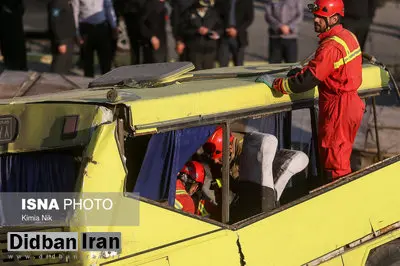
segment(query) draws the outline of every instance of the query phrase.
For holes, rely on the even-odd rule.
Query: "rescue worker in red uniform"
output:
[[[195,212],[195,208],[193,200],[186,190],[185,184],[182,180],[178,178],[176,184],[176,192],[174,206],[177,209],[182,210],[186,212],[194,214]]]
[[[223,131],[222,127],[218,127],[215,131],[209,138],[205,144],[203,145],[203,149],[206,155],[212,160],[213,164],[220,172],[222,165],[223,136]],[[238,134],[233,135],[231,132],[230,137],[229,151],[230,155],[229,159],[230,165],[230,176],[236,180],[239,176],[239,161],[240,155],[242,151],[243,141],[243,134]]]
[[[211,201],[206,198],[202,191],[202,187],[205,181],[205,173],[204,166],[200,162],[194,161],[188,161],[179,173],[177,181],[177,186],[175,204],[175,208],[191,213],[203,216],[204,217],[210,217],[213,211],[213,207]]]
[[[179,179],[184,181],[185,187],[188,194],[193,200],[195,208],[195,214],[200,215],[204,217],[210,217],[213,211],[213,207],[211,201],[207,199],[207,198],[202,192],[202,188],[204,184],[206,177],[204,166],[200,162],[194,161],[188,161],[185,165],[179,174]]]
[[[207,142],[203,145],[204,155],[202,161],[205,166],[206,170],[209,168],[211,179],[211,185],[205,185],[202,190],[205,195],[215,204],[210,207],[216,206],[220,209],[213,211],[217,213],[216,220],[220,220],[222,196],[222,169],[223,161],[222,163],[223,140],[223,127],[217,127],[213,134],[208,138]],[[236,200],[237,198],[235,193],[239,175],[239,162],[242,151],[244,134],[238,133],[231,133],[229,140],[229,165],[230,187],[230,204]]]
[[[176,184],[176,191],[174,207],[177,209],[183,210],[183,211],[194,214],[195,212],[195,206],[192,198],[190,194],[189,194],[192,190],[192,186],[194,182],[190,182],[194,179],[187,175],[191,172],[188,169],[188,165],[190,162],[188,162],[178,174],[178,176]]]
[[[276,78],[270,75],[264,75],[258,78],[257,82],[263,82],[272,88],[284,94],[301,93],[318,86],[319,96],[319,110],[318,137],[321,162],[324,167],[325,177],[330,181],[351,173],[350,160],[352,148],[357,131],[360,125],[365,107],[364,103],[356,93],[362,82],[362,57],[359,44],[355,36],[341,25],[341,19],[344,15],[344,5],[342,0],[316,0],[314,4],[309,4],[308,8],[314,15],[314,27],[320,41],[314,57],[304,68],[289,72],[287,78]]]

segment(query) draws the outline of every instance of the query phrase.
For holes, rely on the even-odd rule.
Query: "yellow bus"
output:
[[[400,170],[400,155],[383,158],[332,183],[323,183],[316,145],[317,131],[316,125],[318,92],[316,88],[306,93],[295,95],[279,95],[263,84],[254,82],[257,77],[266,72],[282,76],[289,65],[268,65],[235,67],[196,71],[191,63],[178,62],[120,67],[91,82],[87,88],[52,93],[39,91],[34,95],[10,98],[4,97],[0,100],[0,146],[1,192],[41,192],[118,193],[128,202],[122,207],[113,208],[111,216],[118,217],[137,208],[138,225],[120,225],[111,219],[101,226],[75,221],[69,227],[5,226],[1,228],[1,265],[47,265],[51,263],[85,265],[141,265],[146,266],[205,265],[393,265],[400,262],[400,199],[397,195],[400,184],[397,174]],[[201,146],[218,125],[224,128],[224,141],[222,175],[221,220],[216,220],[186,213],[173,207],[176,177],[177,172]],[[237,202],[230,202],[229,153],[228,141],[230,131],[244,135],[243,150],[247,149],[246,138],[274,135],[278,141],[276,158],[281,150],[303,155],[303,165],[297,169],[282,183],[277,174],[286,160],[274,160],[273,198],[262,196],[263,184],[255,182],[253,191],[243,194],[238,193]],[[78,258],[66,260],[67,256],[45,257],[35,254],[8,252],[6,233],[12,231],[42,231],[59,232],[121,232],[121,250],[118,254],[103,252],[78,252]],[[380,67],[365,62],[363,66],[363,82],[358,92],[362,98],[369,99],[389,91],[391,84],[389,73]],[[262,172],[263,148],[268,149],[262,141],[245,153],[248,169]],[[295,126],[293,120],[307,117],[308,124],[309,133]],[[1,207],[14,206],[12,202],[3,202]],[[245,169],[238,172],[245,177]]]

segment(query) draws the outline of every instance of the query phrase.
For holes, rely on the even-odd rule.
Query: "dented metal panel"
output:
[[[69,147],[86,145],[89,141],[93,130],[99,125],[112,121],[113,118],[112,111],[104,107],[93,105],[65,104],[18,104],[14,105],[0,105],[0,113],[5,115],[14,117],[18,121],[17,132],[17,136],[12,140],[3,145],[0,145],[0,153],[11,152],[22,152],[44,150]],[[62,139],[64,118],[68,116],[78,116],[78,122],[76,130],[76,137],[69,139]]]

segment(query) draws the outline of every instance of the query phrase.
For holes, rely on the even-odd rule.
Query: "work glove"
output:
[[[302,68],[298,67],[293,67],[295,68],[290,69],[287,74],[287,77],[295,76],[297,73],[301,72]]]
[[[261,76],[259,76],[256,80],[256,82],[258,82],[266,84],[268,87],[273,88],[273,84],[275,79],[275,77],[269,74],[265,74]]]

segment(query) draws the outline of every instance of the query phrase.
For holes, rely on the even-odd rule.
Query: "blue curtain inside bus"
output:
[[[72,192],[74,191],[77,174],[76,164],[72,155],[53,153],[29,153],[25,154],[5,154],[0,156],[0,192]]]
[[[167,132],[154,135],[150,140],[133,193],[138,193],[143,197],[154,200],[161,200],[168,199],[169,205],[173,206],[175,200],[176,182],[177,174],[188,160],[207,140],[215,130],[216,126],[204,126],[184,129]]]

